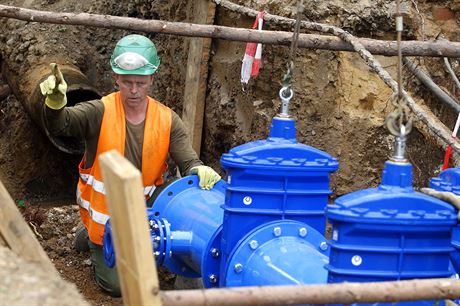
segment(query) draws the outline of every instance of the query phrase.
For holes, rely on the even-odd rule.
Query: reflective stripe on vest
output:
[[[104,110],[94,162],[91,168],[86,168],[84,162],[84,156],[79,166],[79,172],[80,176],[77,188],[77,200],[80,207],[80,214],[83,222],[88,230],[88,235],[93,243],[101,245],[104,231],[104,226],[109,217],[105,196],[105,188],[99,162],[99,156],[110,150],[116,150],[124,156],[126,136],[126,127],[124,109],[119,91],[102,98]],[[166,168],[166,160],[169,149],[169,145],[172,117],[171,110],[148,96],[148,104],[144,128],[144,136],[142,148],[142,167],[141,171],[145,197],[151,197],[157,185],[163,184],[163,174]]]
[[[88,211],[89,215],[90,215],[92,220],[102,225],[106,225],[105,224],[109,218],[109,215],[101,213],[91,208],[90,202],[85,200],[81,198],[81,193],[79,189],[77,187],[77,204],[82,208]]]
[[[93,190],[100,193],[105,195],[105,190],[104,183],[101,181],[96,180],[93,175],[87,174],[80,174],[80,179],[88,185],[92,186]],[[155,185],[151,185],[149,186],[145,186],[144,189],[144,196],[151,197],[156,187]],[[79,190],[76,191],[79,193]]]

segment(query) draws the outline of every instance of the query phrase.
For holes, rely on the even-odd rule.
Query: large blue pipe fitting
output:
[[[432,188],[436,190],[441,191],[451,192],[460,197],[460,168],[450,168],[445,170],[440,173],[439,177],[431,178],[429,185]],[[451,254],[451,260],[454,267],[457,273],[460,274],[460,225],[457,223],[452,232],[452,239],[451,243],[455,250]]]
[[[268,139],[247,143],[231,149],[229,153],[223,154],[221,161],[222,167],[227,171],[227,181],[224,211],[224,225],[222,233],[222,262],[221,270],[226,271],[226,265],[242,238],[259,226],[279,220],[291,220],[303,223],[323,234],[325,230],[325,219],[324,210],[328,202],[328,198],[331,193],[329,186],[329,175],[338,169],[338,161],[325,152],[297,142],[296,137],[295,119],[289,118],[274,117]],[[224,276],[221,286],[227,286]]]
[[[219,239],[223,217],[223,211],[221,207],[224,201],[224,181],[218,182],[212,190],[203,190],[199,188],[199,181],[197,176],[188,176],[174,182],[165,188],[159,195],[152,208],[147,209],[147,214],[154,254],[158,265],[163,265],[173,272],[188,277],[199,277],[205,273],[202,263],[209,261],[208,254],[212,253],[211,246]],[[110,223],[108,221],[105,228],[103,250],[106,263],[109,267],[113,267],[115,263],[115,255],[111,237],[112,233]]]
[[[150,224],[158,224],[154,227],[164,230],[156,233],[151,231],[158,243],[156,250],[156,255],[162,257],[160,264],[162,264],[172,272],[189,277],[199,277],[206,274],[204,263],[211,251],[211,246],[220,234],[223,216],[223,211],[221,207],[224,201],[224,181],[218,182],[212,190],[202,190],[199,186],[198,176],[190,176],[175,181],[163,190],[155,201],[153,207],[147,210]]]
[[[197,177],[187,177],[176,181],[164,189],[155,202],[152,208],[147,209],[147,215],[150,228],[150,234],[156,261],[159,266],[165,266],[171,271],[187,277],[202,277],[205,287],[216,287],[223,283],[227,286],[234,286],[327,283],[327,271],[323,268],[328,261],[329,250],[325,238],[314,228],[302,222],[290,220],[278,220],[263,224],[240,238],[238,245],[229,257],[229,262],[221,265],[222,224],[225,182],[221,181],[210,191],[199,189]],[[113,267],[115,263],[115,255],[112,243],[110,222],[107,222],[104,237],[104,255],[108,266]],[[220,270],[223,265],[226,270]]]
[[[326,267],[329,272],[328,283],[350,282],[387,281],[420,278],[430,278],[451,277],[453,273],[449,261],[449,255],[453,248],[450,246],[451,231],[457,220],[455,208],[443,201],[412,190],[412,164],[392,161],[387,161],[383,172],[382,183],[378,188],[362,190],[348,194],[337,199],[334,204],[327,208],[327,217],[332,226],[332,237],[329,263]],[[433,302],[401,303],[399,305],[432,305]]]

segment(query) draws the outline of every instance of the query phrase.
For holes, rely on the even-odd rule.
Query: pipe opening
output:
[[[84,141],[74,137],[58,136],[52,135],[47,128],[44,119],[44,112],[43,105],[45,100],[39,89],[39,83],[46,79],[50,73],[45,69],[44,72],[39,75],[32,98],[27,103],[31,115],[43,129],[46,135],[53,145],[63,152],[71,154],[76,154],[80,155],[84,153],[85,145]],[[65,65],[61,65],[60,68],[68,85],[67,94],[67,106],[73,106],[80,102],[88,101],[101,98],[101,96],[98,92],[89,82],[85,75],[76,67]]]
[[[67,96],[68,102],[67,106],[73,106],[78,103],[91,100],[100,99],[101,97],[99,94],[91,90],[85,89],[81,89],[79,90],[75,90],[67,92]]]
[[[52,135],[48,130],[44,121],[43,112],[42,113],[42,124],[41,124],[46,135],[54,146],[65,153],[74,154],[80,155],[84,153],[85,145],[84,141],[74,137],[58,136]],[[88,84],[76,83],[69,83],[67,94],[67,106],[73,106],[77,103],[101,98],[101,95],[97,93],[97,91]],[[86,78],[84,81],[87,82]],[[81,79],[78,81],[82,81]],[[44,104],[44,97],[43,102]]]
[[[62,151],[71,154],[78,154],[80,155],[84,153],[85,145],[84,141],[73,137],[59,136],[51,135],[47,129],[45,124],[43,124],[45,132],[47,136],[53,144],[55,146]],[[95,90],[90,88],[87,85],[82,86],[89,88],[82,88],[81,84],[76,86],[80,88],[75,89],[75,84],[70,86],[67,92],[67,106],[73,106],[80,102],[88,101],[96,99],[100,99],[102,97]]]

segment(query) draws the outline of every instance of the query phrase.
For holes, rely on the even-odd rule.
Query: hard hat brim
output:
[[[126,75],[151,75],[153,74],[158,70],[150,67],[142,67],[137,69],[131,70],[127,70],[121,69],[117,67],[112,67],[113,72],[117,74]]]

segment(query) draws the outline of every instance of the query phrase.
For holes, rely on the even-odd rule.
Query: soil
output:
[[[2,65],[0,88],[8,84],[13,93],[0,101],[0,179],[23,212],[26,219],[35,225],[37,236],[64,279],[74,283],[88,301],[95,305],[118,305],[122,300],[110,297],[97,289],[93,282],[88,254],[78,254],[73,247],[73,237],[80,218],[74,202],[74,192],[77,180],[77,165],[81,156],[64,153],[53,145],[27,111],[30,93],[35,85],[32,71],[46,70],[48,63],[53,61],[78,67],[102,95],[115,90],[108,63],[115,41],[130,32],[77,26],[66,26],[0,19],[0,58]],[[294,54],[295,71],[292,83],[295,95],[290,106],[290,113],[296,118],[298,141],[325,151],[340,160],[340,170],[331,177],[332,198],[360,189],[374,187],[379,184],[384,161],[392,154],[393,138],[385,128],[384,119],[393,108],[389,98],[392,93],[355,53],[300,49]],[[251,80],[245,91],[241,89],[240,70],[245,44],[220,40],[213,40],[209,68],[201,159],[223,175],[219,162],[221,155],[239,144],[267,137],[271,119],[280,110],[279,94],[289,52],[288,46],[264,45],[262,67],[259,76]],[[394,39],[393,0],[332,0],[328,1],[307,1],[303,18],[341,27],[358,36],[380,39]],[[57,1],[53,0],[35,1],[5,0],[0,3],[42,10],[66,12],[82,12],[174,21],[190,21],[193,2],[184,0],[162,1],[133,0],[129,1]],[[426,1],[405,1],[403,6],[406,12],[404,39],[433,40],[440,32],[451,41],[460,41],[459,19],[460,7],[455,0]],[[153,96],[181,114],[189,38],[154,34],[148,34],[156,43],[161,59],[161,64],[152,92]],[[414,187],[425,187],[429,179],[439,173],[444,150],[417,124],[408,138],[407,156],[414,167]],[[429,107],[448,128],[453,128],[456,117],[452,110],[440,103],[411,75],[404,71],[404,86],[417,102]],[[459,92],[445,70],[441,58],[414,59],[429,72],[433,80],[458,97]],[[296,1],[272,1],[254,0],[234,2],[281,16],[294,17]],[[250,28],[253,22],[252,18],[217,7],[214,24]],[[378,61],[396,77],[396,58],[378,56]],[[160,271],[161,289],[171,289],[175,276],[165,271]],[[450,60],[458,76],[460,69],[457,59]],[[266,24],[268,30],[285,30],[275,24]]]
[[[95,284],[93,277],[89,252],[78,253],[74,248],[75,238],[75,232],[80,223],[78,208],[72,201],[63,201],[47,202],[40,205],[36,204],[32,206],[27,204],[22,208],[25,219],[36,228],[35,232],[38,239],[61,275],[63,279],[75,284],[87,301],[94,305],[122,305],[122,299],[111,297],[98,288]],[[168,290],[173,289],[175,275],[161,268],[159,272],[160,286],[161,290]]]

